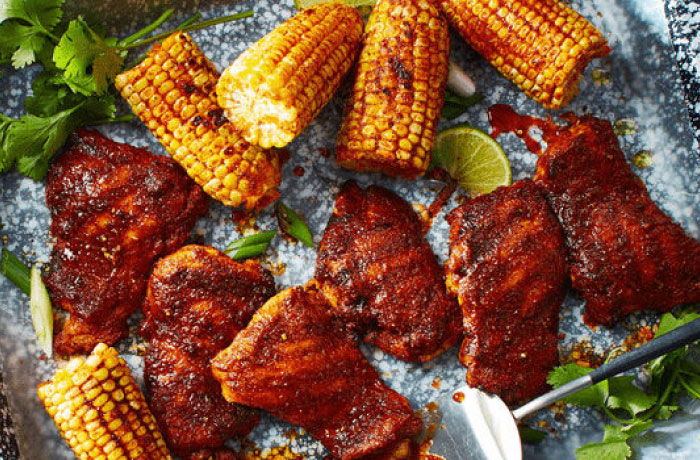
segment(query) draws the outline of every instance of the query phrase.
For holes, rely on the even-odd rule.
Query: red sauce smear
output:
[[[293,168],[293,172],[295,176],[300,177],[301,177],[304,175],[305,171],[303,167],[301,166],[297,166]]]
[[[326,148],[320,148],[319,151],[321,155],[325,158],[329,158],[331,156],[332,152],[330,149]]]
[[[454,181],[450,180],[446,186],[439,192],[435,199],[428,208],[426,214],[426,218],[422,222],[424,234],[428,232],[431,227],[435,217],[441,210],[455,191],[458,185]]]
[[[465,397],[464,393],[462,392],[457,392],[453,394],[453,400],[458,403],[462,403],[464,401]]]
[[[279,155],[280,165],[282,166],[289,160],[290,156],[290,151],[287,149],[282,149],[278,150],[278,157]]]
[[[542,130],[545,139],[557,131],[557,125],[552,122],[551,119],[543,119],[519,114],[510,106],[503,104],[497,104],[492,106],[488,110],[489,120],[491,124],[492,128],[491,136],[495,139],[502,133],[514,133],[524,141],[529,151],[538,155],[542,153],[542,148],[539,142],[531,136],[529,131],[531,127],[536,127]]]
[[[250,209],[246,209],[240,208],[242,209],[233,209],[231,212],[231,216],[233,221],[237,223],[239,223],[242,221],[246,220],[252,215],[252,211]]]

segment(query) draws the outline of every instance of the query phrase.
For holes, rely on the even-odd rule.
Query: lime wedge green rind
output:
[[[510,185],[512,178],[511,168],[507,156],[499,144],[487,134],[473,127],[461,125],[446,129],[438,134],[433,152],[433,159],[432,164],[445,169],[452,178],[472,196],[487,194],[499,187]]]

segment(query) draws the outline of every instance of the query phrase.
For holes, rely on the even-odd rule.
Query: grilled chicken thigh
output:
[[[547,374],[558,362],[557,340],[560,307],[565,295],[567,274],[565,246],[561,228],[537,186],[531,180],[524,180],[507,187],[502,187],[490,194],[476,198],[452,211],[448,217],[451,226],[450,239],[451,252],[446,267],[448,289],[457,296],[463,312],[465,337],[460,352],[460,361],[468,368],[467,381],[470,385],[497,394],[509,404],[533,398],[547,389]]]
[[[402,458],[409,454],[409,439],[421,430],[421,421],[414,414],[406,399],[386,386],[359,350],[351,333],[343,328],[342,321],[332,315],[327,300],[311,286],[289,288],[271,299],[256,313],[247,328],[238,334],[231,345],[215,358],[212,365],[214,376],[221,382],[224,397],[229,401],[263,409],[292,424],[303,427],[314,437],[320,440],[335,458],[347,460],[369,456]]]
[[[362,335],[366,341],[401,359],[411,361],[426,361],[436,356],[457,342],[461,334],[461,314],[456,301],[446,294],[442,270],[428,243],[424,239],[420,220],[409,204],[389,190],[376,186],[371,186],[364,190],[350,181],[343,188],[336,199],[335,208],[324,234],[317,261],[315,276],[338,315]]]
[[[700,243],[687,235],[681,227],[659,209],[651,199],[642,181],[631,171],[609,122],[591,117],[584,117],[546,137],[548,148],[538,161],[535,180],[546,192],[546,196],[564,228],[570,258],[572,285],[586,300],[586,319],[589,323],[611,326],[631,312],[650,309],[667,311],[678,305],[700,301]]]
[[[228,451],[221,446],[232,436],[246,434],[258,423],[257,411],[223,400],[220,386],[211,374],[210,361],[220,351],[229,345],[239,331],[245,327],[255,311],[274,295],[274,281],[270,273],[252,260],[241,263],[210,247],[190,245],[158,261],[149,280],[147,296],[143,308],[146,317],[140,332],[151,341],[146,354],[144,375],[151,409],[169,446],[181,457],[191,459],[207,458],[211,455],[223,456]]]
[[[147,150],[112,141],[96,131],[80,130],[64,153],[58,156],[49,170],[46,189],[46,201],[51,214],[51,233],[56,239],[50,258],[50,270],[44,279],[52,293],[51,297],[54,304],[71,313],[54,340],[54,347],[58,353],[90,352],[100,341],[111,345],[128,333],[126,320],[140,305],[145,293],[147,278],[155,259],[177,249],[184,243],[197,219],[208,211],[208,198],[171,158],[152,154]]]

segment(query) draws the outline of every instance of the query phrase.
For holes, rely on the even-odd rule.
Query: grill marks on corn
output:
[[[159,45],[155,45],[141,64],[116,77],[116,87],[131,106],[135,114],[144,122],[170,154],[208,194],[227,205],[261,209],[279,196],[276,188],[281,180],[281,165],[277,154],[248,144],[242,137],[239,130],[225,117],[222,108],[217,105],[215,90],[219,75],[215,68],[186,33],[176,33],[167,38]]]
[[[506,77],[517,85],[528,95],[548,108],[557,109],[567,105],[578,93],[578,85],[585,67],[594,58],[605,56],[611,51],[600,31],[583,17],[562,2],[555,0],[525,0],[517,1],[495,0],[440,0],[440,6],[452,24],[472,47],[481,54]]]
[[[355,8],[337,4],[324,4],[307,9],[282,24],[243,53],[224,73],[217,88],[219,103],[249,142],[264,147],[284,147],[303,131],[329,101],[340,85],[342,79],[349,71],[359,48],[362,32],[362,20]]]
[[[381,171],[389,175],[413,178],[423,174],[427,168],[443,101],[444,88],[447,76],[449,41],[447,26],[435,7],[426,0],[382,0],[375,7],[369,20],[351,97],[346,104],[346,115],[338,139],[337,161],[343,166],[351,169]]]
[[[67,366],[56,373],[51,381],[41,384],[37,394],[65,440],[79,459],[100,459],[111,460],[125,458],[145,460],[162,459],[171,459],[161,434],[141,392],[124,361],[118,355],[117,350],[100,343],[87,359],[77,358],[70,361]]]

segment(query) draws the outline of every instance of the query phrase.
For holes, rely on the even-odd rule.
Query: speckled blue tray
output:
[[[698,103],[698,63],[700,7],[697,2],[669,0],[666,5],[660,0],[573,0],[572,5],[602,29],[614,49],[611,57],[594,62],[586,72],[580,95],[567,110],[590,113],[612,120],[627,120],[636,124],[636,131],[619,139],[629,158],[643,149],[652,153],[653,166],[637,172],[648,185],[652,198],[694,237],[700,237],[700,168],[684,91],[686,87],[695,125],[700,136],[700,107]],[[33,332],[26,297],[0,276],[0,353],[4,363],[5,393],[10,404],[17,441],[15,445],[5,410],[0,412],[0,459],[17,459],[17,444],[24,459],[36,460],[73,458],[37,399],[34,385],[50,376],[58,363],[40,359]],[[319,148],[333,148],[343,100],[337,96],[300,138],[291,145],[291,160],[285,167],[281,193],[287,205],[304,212],[317,243],[332,209],[334,196],[343,180],[355,177],[363,186],[374,182],[392,189],[413,203],[429,204],[440,189],[440,183],[424,180],[406,182],[341,170],[319,154]],[[44,203],[44,185],[12,174],[0,178],[0,217],[6,225],[7,247],[32,262],[48,262],[48,212]],[[293,0],[249,0],[231,3],[201,2],[205,18],[253,7],[256,18],[195,33],[193,37],[220,70],[248,46],[294,13]],[[408,397],[416,408],[464,382],[465,371],[458,363],[455,349],[423,365],[402,363],[371,347],[362,348],[389,385]],[[489,129],[485,108],[494,103],[507,103],[524,113],[544,116],[547,112],[524,96],[455,36],[451,56],[467,69],[487,99],[454,122],[467,121],[484,130]],[[685,412],[658,427],[635,444],[638,459],[695,459],[700,448],[700,406],[685,403]],[[604,419],[594,411],[571,408],[564,422],[555,422],[547,412],[539,416],[551,422],[556,432],[538,446],[525,446],[525,458],[573,459],[576,446],[601,439]],[[612,330],[592,330],[581,323],[582,302],[568,297],[562,310],[562,347],[587,338],[602,351],[619,342],[627,335],[624,323]],[[267,258],[271,264],[285,264],[285,272],[275,278],[280,288],[303,283],[310,278],[315,260],[314,250],[276,238]],[[219,248],[239,236],[230,218],[230,210],[217,204],[195,230],[207,243]],[[32,70],[3,74],[0,86],[0,112],[18,116],[29,85]],[[123,0],[110,7],[110,20],[120,24],[123,36],[139,21],[156,14],[150,1]],[[514,180],[532,175],[536,160],[515,137],[505,136],[500,139],[513,165]],[[105,133],[117,140],[147,146],[159,153],[165,152],[139,122],[106,128]],[[289,427],[266,416],[251,438],[263,447],[285,444]],[[447,256],[447,225],[441,212],[428,238],[441,261]],[[136,352],[143,344],[136,337],[119,343],[120,350],[138,376],[143,362]],[[292,449],[318,459],[325,453],[320,445],[305,435],[292,441]],[[259,219],[261,229],[274,226],[273,214],[266,210]],[[656,320],[655,314],[631,317],[630,323]],[[673,48],[664,12],[672,19]],[[307,172],[300,178],[291,173],[297,165]],[[679,53],[681,72],[677,69],[673,53]],[[593,81],[592,72],[610,77]],[[6,405],[0,396],[0,408]]]

